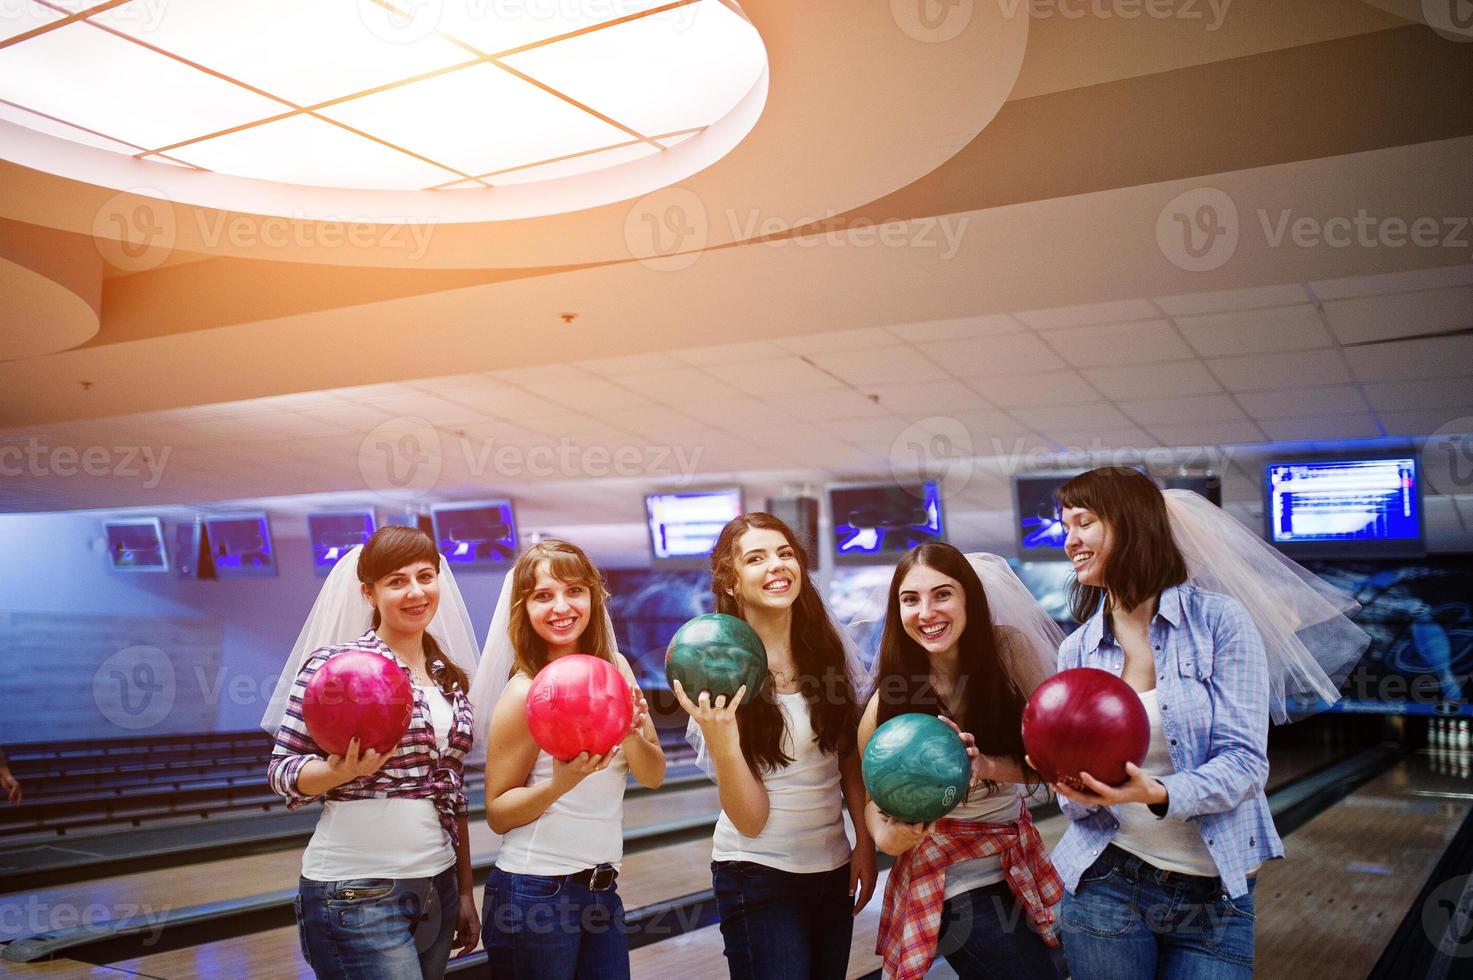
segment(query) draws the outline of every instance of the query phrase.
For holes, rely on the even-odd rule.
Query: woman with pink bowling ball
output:
[[[600,573],[580,548],[563,540],[545,539],[525,550],[506,577],[471,696],[485,728],[487,823],[504,838],[483,897],[484,936],[490,974],[498,978],[574,980],[596,962],[599,978],[628,978],[629,960],[623,905],[616,886],[622,855],[622,802],[629,773],[649,789],[661,786],[666,764],[646,703],[626,659],[617,651]]]
[[[304,956],[319,980],[443,976],[453,948],[469,952],[479,944],[480,920],[475,908],[462,768],[475,738],[468,671],[475,669],[475,640],[459,592],[433,541],[419,529],[387,525],[339,560],[322,589],[263,723],[276,737],[268,774],[271,787],[294,808],[322,800],[324,809],[304,854],[296,906]]]

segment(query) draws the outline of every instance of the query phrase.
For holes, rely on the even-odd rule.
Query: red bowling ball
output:
[[[368,651],[350,650],[333,655],[314,673],[307,686],[303,699],[303,720],[313,740],[330,755],[345,755],[352,737],[358,737],[360,753],[372,748],[383,754],[392,753],[410,725],[414,702],[410,679],[398,664],[382,655]]]
[[[1048,782],[1070,784],[1082,771],[1109,785],[1117,785],[1127,780],[1126,763],[1142,764],[1149,748],[1149,720],[1140,698],[1127,683],[1107,671],[1091,668],[1076,668],[1060,672],[1039,685],[1027,703],[1021,720],[1025,750],[1037,770]]]
[[[630,687],[616,667],[607,661],[588,655],[574,654],[557,658],[539,672],[529,688],[525,708],[528,727],[536,743],[551,756],[565,762],[586,751],[591,755],[604,755],[626,737],[633,719],[633,705]]]

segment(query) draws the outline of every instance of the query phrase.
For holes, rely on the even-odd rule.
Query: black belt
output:
[[[606,891],[613,888],[618,876],[618,871],[611,865],[605,863],[600,865],[564,876],[565,881],[586,886],[592,891]]]

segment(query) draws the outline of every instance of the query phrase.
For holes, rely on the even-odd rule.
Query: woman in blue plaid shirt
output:
[[[1174,538],[1163,494],[1149,478],[1134,469],[1104,468],[1084,473],[1061,486],[1057,495],[1076,578],[1071,595],[1075,615],[1084,624],[1061,645],[1058,668],[1095,667],[1122,677],[1140,696],[1151,723],[1149,752],[1143,766],[1127,765],[1128,781],[1112,788],[1084,772],[1054,787],[1071,824],[1052,856],[1067,889],[1060,914],[1066,957],[1075,980],[1251,977],[1254,957],[1254,875],[1261,862],[1284,856],[1263,792],[1268,771],[1269,671],[1263,642],[1246,610],[1236,599],[1189,585],[1187,564]]]

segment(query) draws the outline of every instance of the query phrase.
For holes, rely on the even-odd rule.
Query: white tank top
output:
[[[980,788],[947,816],[951,819],[987,823],[1009,823],[1021,816],[1023,786],[1003,783],[993,794],[984,794]],[[968,891],[1003,881],[1004,875],[1000,854],[956,862],[945,869],[944,898],[949,899]]]
[[[845,831],[838,756],[823,752],[815,741],[807,703],[800,693],[776,695],[785,720],[784,751],[794,760],[790,765],[763,775],[762,780],[769,799],[769,817],[760,835],[753,837],[742,836],[723,810],[715,828],[712,858],[716,861],[747,861],[794,873],[829,872],[849,861],[850,844]]]
[[[495,866],[510,873],[540,875],[565,875],[603,864],[619,865],[622,859],[622,803],[627,782],[628,766],[622,751],[607,768],[589,776],[557,800],[537,820],[511,830],[504,835]],[[540,749],[525,786],[548,781],[552,776],[552,757]]]
[[[456,857],[451,841],[441,824],[432,799],[420,799],[378,799],[327,801],[304,854],[302,876],[313,881],[341,881],[359,878],[430,878],[454,864]],[[453,705],[437,687],[421,686],[440,753],[446,751],[454,718]]]
[[[1163,870],[1208,877],[1218,876],[1218,869],[1203,841],[1195,820],[1157,819],[1143,803],[1127,803],[1114,808],[1120,826],[1111,843]],[[1150,726],[1149,751],[1141,769],[1148,777],[1174,773],[1162,727],[1156,688],[1146,692],[1138,692],[1147,713]]]

